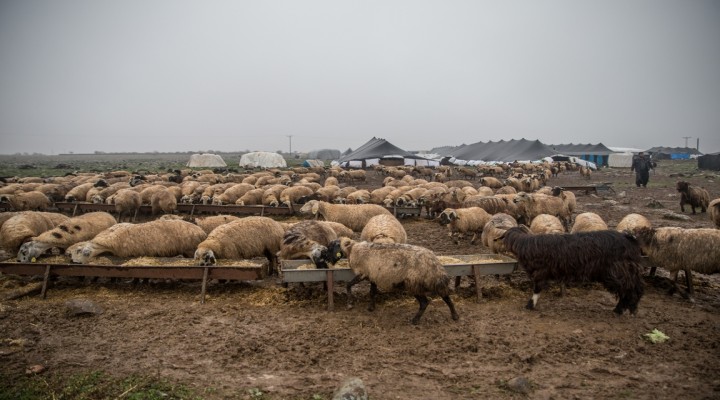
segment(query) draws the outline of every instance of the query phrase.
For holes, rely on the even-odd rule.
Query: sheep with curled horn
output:
[[[116,223],[115,218],[110,214],[106,212],[92,212],[71,218],[61,223],[53,229],[46,231],[39,235],[22,244],[17,254],[17,262],[34,262],[42,255],[52,248],[57,248],[63,251],[73,244],[84,241],[90,240],[98,234]]]
[[[87,264],[94,257],[108,253],[118,257],[172,257],[180,255],[191,258],[199,243],[203,241],[207,235],[201,228],[194,224],[181,220],[159,220],[139,224],[119,223],[108,228],[96,235],[93,239],[71,246],[66,251],[75,263]]]
[[[629,310],[631,314],[635,314],[644,290],[643,286],[640,247],[634,237],[628,234],[610,230],[575,233],[533,235],[525,225],[508,229],[502,239],[506,247],[515,257],[533,282],[533,296],[528,302],[526,308],[535,310],[541,291],[546,288],[550,281],[558,281],[562,283],[577,282],[600,282],[610,292],[617,295],[619,300],[613,311],[620,316],[625,310]]]
[[[419,304],[419,310],[411,320],[414,325],[418,324],[429,302],[428,295],[439,295],[447,305],[450,311],[452,319],[457,321],[459,316],[451,299],[449,286],[450,278],[442,265],[433,252],[423,247],[406,244],[358,242],[346,237],[331,242],[327,252],[327,260],[331,265],[343,257],[347,257],[350,267],[357,276],[367,277],[371,284],[371,298],[368,311],[374,310],[378,290],[389,291],[398,285],[402,285],[406,291],[414,296]]]
[[[238,219],[219,226],[212,230],[205,240],[198,244],[194,256],[198,265],[215,265],[218,258],[237,259],[245,259],[257,257],[266,257],[268,261],[267,275],[273,275],[277,269],[277,253],[280,249],[285,230],[282,224],[270,218],[259,216],[251,216]]]

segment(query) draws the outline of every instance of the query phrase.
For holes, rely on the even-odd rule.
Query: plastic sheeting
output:
[[[195,154],[191,155],[190,159],[187,164],[188,167],[226,167],[227,165],[220,155],[215,154],[206,153],[202,154]]]
[[[288,166],[285,160],[280,154],[268,152],[250,152],[252,153],[247,153],[241,156],[239,163],[240,167],[247,167],[254,168],[258,167],[263,168],[284,168]]]

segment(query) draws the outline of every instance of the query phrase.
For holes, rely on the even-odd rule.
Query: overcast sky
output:
[[[701,152],[720,152],[720,1],[671,0],[382,1],[162,0],[0,0],[0,153],[33,152],[52,154],[70,152],[253,150],[294,151],[357,148],[375,135],[409,151],[503,139],[538,139],[547,144],[596,143],[620,147],[685,146],[685,136],[692,148],[699,137]]]

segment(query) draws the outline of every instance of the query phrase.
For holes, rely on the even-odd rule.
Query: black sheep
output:
[[[620,316],[627,308],[632,315],[636,313],[639,301],[643,294],[643,286],[640,248],[634,237],[629,234],[608,230],[567,234],[550,234],[532,235],[526,226],[510,228],[502,237],[505,247],[516,256],[520,265],[524,268],[534,285],[533,294],[527,305],[527,309],[534,309],[540,293],[550,281],[571,282],[600,282],[608,291],[617,295],[620,300],[614,310]]]

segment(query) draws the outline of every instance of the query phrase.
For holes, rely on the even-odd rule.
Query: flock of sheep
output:
[[[453,320],[459,318],[450,296],[449,277],[432,251],[409,243],[402,223],[387,210],[391,206],[423,207],[427,216],[447,226],[450,238],[456,243],[467,235],[492,252],[514,256],[533,282],[535,288],[527,308],[535,308],[540,292],[552,282],[599,282],[618,297],[615,313],[636,312],[643,291],[641,255],[646,255],[649,265],[669,270],[675,283],[678,271],[685,271],[689,298],[693,293],[691,272],[708,273],[720,272],[720,229],[652,228],[648,219],[638,214],[629,214],[612,231],[597,213],[575,213],[576,199],[572,192],[548,185],[549,179],[566,170],[580,170],[576,165],[543,163],[454,168],[447,166],[432,168],[377,167],[372,170],[314,169],[300,168],[222,175],[207,171],[182,171],[142,176],[119,171],[103,174],[81,174],[51,178],[21,178],[0,185],[0,200],[6,201],[14,211],[0,213],[0,248],[20,262],[32,262],[54,251],[63,251],[78,263],[90,263],[97,255],[110,254],[120,257],[193,257],[198,265],[214,265],[218,259],[243,259],[261,257],[268,258],[268,276],[278,272],[278,259],[310,259],[319,268],[325,268],[346,257],[357,278],[346,286],[352,303],[351,286],[363,279],[371,281],[371,309],[378,290],[389,290],[399,284],[416,297],[420,307],[412,322],[418,323],[429,301],[427,295],[439,295],[448,306]],[[306,220],[296,223],[280,222],[270,217],[218,215],[190,219],[176,214],[178,202],[224,205],[229,204],[297,207]],[[681,211],[687,205],[709,213],[716,227],[720,228],[720,199],[710,200],[706,190],[678,181]],[[93,212],[71,218],[48,210],[59,201],[115,204],[115,216],[105,212]],[[355,182],[365,183],[368,174],[381,174],[384,184],[373,190],[354,187]],[[133,223],[142,204],[151,205],[154,221]]]

